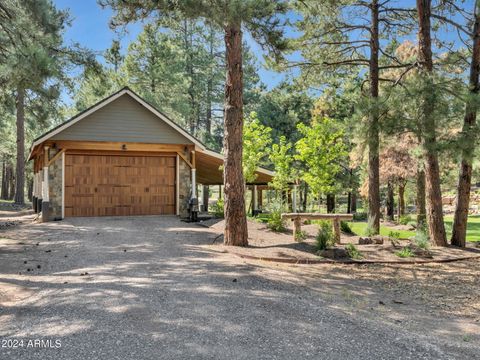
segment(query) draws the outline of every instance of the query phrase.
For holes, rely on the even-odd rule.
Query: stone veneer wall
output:
[[[181,158],[179,158],[179,215],[182,217],[188,217],[188,203],[190,198],[191,192],[191,170],[187,163]]]
[[[60,219],[62,218],[62,194],[63,190],[62,183],[62,156],[59,156],[49,167],[49,220]],[[57,151],[52,150],[54,151],[50,151],[50,158],[54,156]]]

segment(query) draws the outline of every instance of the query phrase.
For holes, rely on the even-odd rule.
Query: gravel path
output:
[[[358,316],[344,311],[318,289],[293,280],[282,271],[244,262],[231,255],[209,251],[205,245],[211,244],[216,235],[207,228],[181,222],[175,217],[80,218],[45,224],[23,224],[0,231],[0,336],[1,340],[0,359],[213,359],[453,359],[480,358],[479,343],[445,343],[428,334],[421,336],[371,316]],[[12,350],[9,340],[23,340],[23,346]],[[43,340],[43,344],[28,341]]]

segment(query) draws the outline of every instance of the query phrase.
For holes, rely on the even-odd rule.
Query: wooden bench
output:
[[[296,234],[301,231],[301,226],[302,220],[330,220],[332,221],[335,243],[339,244],[341,231],[340,230],[340,220],[353,220],[353,214],[331,214],[309,213],[282,213],[282,219],[291,219],[294,224],[294,229],[293,233],[294,237],[294,240],[296,240]]]

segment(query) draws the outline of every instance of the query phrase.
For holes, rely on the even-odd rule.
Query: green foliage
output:
[[[417,247],[424,250],[428,250],[430,246],[430,242],[429,237],[426,231],[422,230],[417,230],[414,238],[414,242]]]
[[[218,199],[214,205],[213,206],[213,212],[216,218],[223,218],[224,216],[224,203],[223,199]]]
[[[402,249],[395,252],[395,255],[399,256],[397,257],[406,258],[413,257],[415,256],[413,252],[410,247],[403,247]]]
[[[365,229],[364,235],[368,236],[372,236],[377,235],[377,233],[374,229],[367,225],[367,227]]]
[[[366,212],[358,212],[354,214],[353,215],[353,220],[356,221],[366,221],[368,216]]]
[[[286,230],[286,222],[281,216],[284,210],[285,206],[280,199],[276,199],[269,204],[267,209],[269,213],[269,219],[268,217],[267,227],[273,231],[277,232],[281,232]]]
[[[362,254],[353,243],[348,243],[345,247],[346,250],[348,255],[351,259],[356,259],[356,260],[364,258]]]
[[[400,239],[400,232],[396,231],[390,231],[388,237],[393,239],[398,240]]]
[[[252,111],[249,116],[245,119],[243,131],[243,155],[242,159],[243,167],[243,172],[245,180],[248,184],[256,180],[256,169],[261,165],[268,153],[268,148],[272,141],[270,135],[272,129],[261,124],[256,113]]]
[[[292,152],[292,144],[288,143],[285,136],[281,136],[278,144],[273,144],[272,149],[269,155],[270,160],[273,164],[275,169],[275,175],[270,185],[273,189],[280,191],[284,191],[288,189],[289,183],[293,182],[295,175],[295,168],[293,167],[294,157],[291,152]]]
[[[411,215],[407,214],[405,215],[400,216],[399,220],[399,224],[404,225],[408,225],[412,220],[412,219]]]
[[[351,228],[348,222],[344,221],[341,221],[340,224],[341,231],[346,234],[355,235],[355,234]]]
[[[316,238],[316,246],[317,250],[324,250],[328,248],[329,247],[334,245],[334,236],[332,228],[331,222],[326,220],[317,221],[319,226],[318,232]]]
[[[303,124],[298,124],[298,130],[304,136],[296,144],[297,155],[296,158],[305,164],[305,169],[303,172],[303,178],[307,183],[314,194],[318,195],[322,193],[332,193],[336,191],[335,182],[335,178],[341,168],[339,164],[340,159],[346,157],[347,153],[345,145],[343,141],[343,132],[333,120],[326,117],[316,116],[312,119],[312,123],[309,127]]]
[[[294,235],[295,239],[295,241],[300,242],[305,241],[307,237],[307,233],[305,231],[301,230],[300,231],[296,231]]]

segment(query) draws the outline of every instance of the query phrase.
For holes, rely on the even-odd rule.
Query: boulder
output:
[[[377,236],[369,237],[360,237],[359,240],[358,244],[361,245],[372,245],[370,244],[380,245],[384,243],[384,237],[379,235],[375,235]]]
[[[319,251],[318,255],[325,258],[336,259],[343,259],[348,258],[348,254],[346,250],[344,248],[340,248],[334,247],[336,248],[331,248]]]

